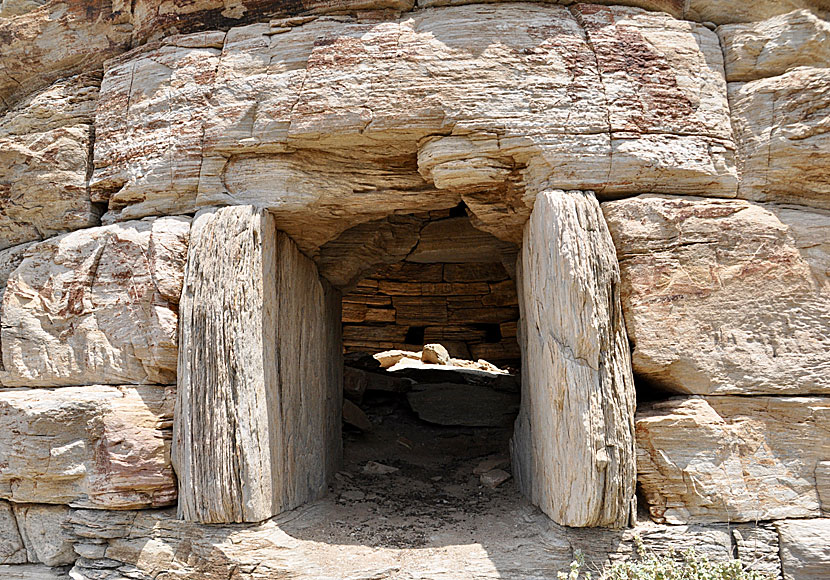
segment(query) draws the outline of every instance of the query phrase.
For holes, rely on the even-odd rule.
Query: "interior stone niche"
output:
[[[362,352],[374,353],[392,349],[420,350],[426,343],[441,343],[454,358],[517,364],[520,358],[516,334],[519,309],[514,280],[510,277],[517,252],[516,247],[474,227],[462,204],[457,208],[373,221],[349,230],[321,250],[323,272],[338,280],[343,287],[343,344],[345,353]],[[356,255],[363,258],[360,262],[350,263]]]
[[[341,357],[340,352],[340,294],[318,275],[317,268],[276,225],[270,213],[250,206],[238,206],[200,212],[194,219],[180,307],[178,394],[174,424],[173,460],[180,488],[178,513],[183,519],[205,523],[258,522],[321,496],[340,462]]]

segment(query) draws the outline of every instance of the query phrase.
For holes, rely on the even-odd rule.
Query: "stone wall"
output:
[[[318,353],[369,346],[366,329],[424,326],[424,332],[454,333],[454,303],[469,317],[493,316],[508,351],[519,327],[525,365],[534,360],[516,436],[520,485],[549,515],[571,525],[621,525],[634,477],[652,521],[635,527],[654,548],[694,544],[719,557],[730,553],[788,580],[821,579],[830,563],[826,540],[830,505],[830,343],[830,27],[826,0],[631,0],[520,2],[445,0],[170,1],[1,0],[0,16],[0,425],[0,577],[54,579],[181,578],[391,576],[438,577],[454,547],[431,551],[420,569],[417,554],[357,546],[366,560],[303,538],[302,526],[321,526],[311,509],[253,524],[210,526],[176,520],[172,506],[206,521],[259,520],[319,495],[336,466],[338,358]],[[516,560],[551,578],[581,546],[599,562],[630,555],[632,531],[569,531],[529,515],[513,523],[529,532],[484,555],[461,547],[456,558],[481,578],[532,576]],[[231,205],[273,224],[267,231],[243,228],[224,245],[197,236],[202,253],[213,247],[214,267],[187,254],[197,221]],[[269,238],[284,254],[280,294],[251,294],[250,260]],[[236,447],[209,447],[200,431],[186,431],[172,402],[196,395],[218,430],[212,442],[233,441]],[[244,375],[259,363],[283,366],[276,408],[246,397],[267,373]],[[574,467],[543,476],[564,438],[578,443],[585,456]],[[469,235],[451,260],[440,255],[448,236],[430,222],[464,222]],[[266,317],[287,341],[275,354],[251,332]],[[230,500],[211,505],[195,481],[218,475]],[[566,474],[571,505],[536,485]],[[344,298],[344,342],[318,320],[335,321],[338,291]],[[407,314],[413,295],[419,305],[442,302],[436,324],[422,323],[423,306]],[[660,395],[631,412],[630,378],[639,389]],[[471,356],[497,359],[485,342],[463,341]],[[171,461],[171,451],[182,436],[197,453]],[[268,489],[248,497],[269,456]],[[513,537],[494,522],[489,541]],[[195,342],[196,319],[214,326]],[[400,275],[412,263],[428,281]],[[195,295],[181,292],[206,271]],[[258,279],[273,279],[277,270],[259,270]],[[198,388],[220,386],[213,400]],[[524,312],[514,328],[517,296]],[[236,327],[224,344],[219,329]],[[212,304],[210,317],[193,315]]]

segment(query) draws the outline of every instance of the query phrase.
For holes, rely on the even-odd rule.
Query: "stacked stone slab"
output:
[[[316,268],[276,226],[270,214],[246,205],[203,212],[195,217],[181,307],[182,323],[176,422],[175,463],[180,485],[179,513],[184,519],[208,523],[260,521],[321,496],[339,464],[342,375],[340,359],[340,295],[318,277]]]
[[[377,231],[391,257],[408,245],[417,212],[445,212],[465,202],[473,227],[521,247],[519,331],[525,367],[524,407],[514,443],[520,487],[550,516],[567,525],[623,525],[630,512],[634,474],[655,524],[645,536],[657,548],[695,543],[716,554],[736,554],[787,580],[822,578],[828,569],[830,350],[830,133],[828,3],[824,0],[618,0],[528,3],[455,0],[174,1],[0,0],[0,433],[0,578],[34,578],[82,578],[156,577],[166,571],[205,578],[339,575],[345,550],[287,537],[285,519],[232,529],[175,520],[172,510],[149,510],[176,503],[177,486],[170,458],[175,420],[181,516],[204,521],[259,520],[319,495],[338,460],[337,294],[375,265],[372,242],[334,254],[329,246],[356,228]],[[553,576],[549,561],[569,562],[579,533],[533,526],[541,554],[521,539],[489,558],[460,549],[479,577],[528,577],[520,559]],[[435,578],[445,556],[432,553],[416,571],[413,556],[366,550],[379,577],[390,571]],[[624,532],[588,532],[599,559],[619,557]],[[640,404],[634,427],[626,335],[635,383],[672,398]],[[199,212],[199,253],[187,255],[192,216]],[[513,275],[508,254],[499,250],[498,260]]]

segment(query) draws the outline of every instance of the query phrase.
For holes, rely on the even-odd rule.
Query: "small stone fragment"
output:
[[[483,460],[474,468],[473,473],[475,475],[482,475],[493,470],[500,469],[505,469],[509,467],[510,463],[508,458],[504,456],[493,456],[495,457],[490,457]]]
[[[371,422],[363,411],[354,403],[348,399],[344,399],[343,404],[343,421],[348,424],[364,432],[368,432],[372,431],[373,427]]]
[[[489,488],[494,489],[511,478],[511,475],[502,469],[494,469],[481,475],[480,479],[482,484]]]
[[[421,361],[425,363],[434,364],[446,365],[450,363],[450,357],[446,348],[440,344],[435,343],[425,345],[421,354]]]
[[[373,461],[369,461],[364,465],[363,470],[364,473],[370,475],[387,475],[399,471],[398,468],[387,465],[377,462]]]
[[[418,360],[421,358],[421,354],[416,352],[400,350],[389,350],[374,355],[374,358],[380,363],[381,367],[385,369],[393,366],[404,358]]]

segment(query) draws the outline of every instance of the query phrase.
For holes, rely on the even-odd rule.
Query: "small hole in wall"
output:
[[[408,344],[419,345],[424,343],[426,327],[422,326],[410,326],[406,332],[405,341]]]
[[[466,205],[463,202],[458,205],[452,208],[449,213],[449,217],[467,217]]]

